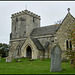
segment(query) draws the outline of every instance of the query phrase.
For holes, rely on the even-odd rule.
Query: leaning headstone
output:
[[[12,58],[10,57],[6,57],[6,62],[10,63],[11,61],[12,63]]]
[[[61,71],[61,49],[59,45],[55,45],[51,51],[51,66],[50,71],[57,72]]]

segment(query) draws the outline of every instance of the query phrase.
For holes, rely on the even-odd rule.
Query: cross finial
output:
[[[66,9],[69,11],[67,12],[70,12],[70,8]]]

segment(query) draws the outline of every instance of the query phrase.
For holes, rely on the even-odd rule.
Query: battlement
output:
[[[12,14],[12,17],[11,18],[17,17],[21,15],[26,14],[38,19],[40,19],[40,16],[37,15],[30,11],[26,10]]]

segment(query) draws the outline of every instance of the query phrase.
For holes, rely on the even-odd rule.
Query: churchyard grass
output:
[[[62,62],[61,66],[63,70],[60,72],[50,72],[50,59],[45,59],[44,61],[40,59],[35,59],[34,61],[30,61],[26,58],[19,59],[23,62],[15,62],[15,60],[12,61],[12,63],[6,63],[6,61],[3,57],[0,62],[0,74],[75,74],[75,69],[74,69],[70,66],[70,62]]]

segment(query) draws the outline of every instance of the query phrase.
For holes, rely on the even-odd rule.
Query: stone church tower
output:
[[[21,54],[21,48],[20,50],[22,43],[23,45],[24,40],[25,42],[26,37],[29,37],[33,29],[36,28],[40,27],[40,16],[37,15],[32,12],[28,11],[29,10],[25,10],[23,11],[18,13],[12,14],[12,18],[11,16],[12,22],[12,30],[10,36],[10,49],[9,56],[17,56],[17,51],[19,55],[20,52]],[[18,52],[17,50],[18,48]],[[15,53],[14,54],[14,52],[15,52]]]
[[[11,20],[12,18],[12,28],[11,28],[12,30],[10,36],[10,42],[9,47],[10,45],[9,55],[10,57],[14,57],[15,58],[16,56],[21,57],[29,57],[33,59],[37,59],[41,57],[42,56],[46,58],[50,58],[51,57],[50,53],[51,55],[51,50],[55,44],[56,46],[57,42],[59,46],[60,45],[62,52],[62,58],[65,57],[65,52],[68,48],[72,48],[72,49],[74,48],[71,42],[71,40],[68,35],[70,35],[67,33],[70,33],[74,28],[75,18],[71,15],[70,10],[69,8],[68,11],[68,12],[66,16],[62,22],[63,23],[48,26],[42,27],[40,27],[40,16],[37,15],[32,12],[28,11],[29,10],[24,10],[24,11],[13,14],[12,15]]]
[[[27,10],[17,13],[13,14],[11,18],[12,18],[12,33],[11,31],[12,35],[12,39],[17,38],[23,38],[30,35],[30,34],[34,28],[40,27],[40,16],[37,15],[32,13],[33,12],[31,12]]]

